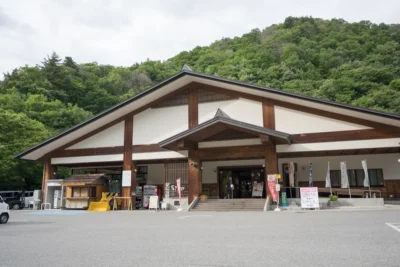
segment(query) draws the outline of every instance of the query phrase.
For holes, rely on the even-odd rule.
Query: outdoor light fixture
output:
[[[135,174],[137,171],[137,169],[134,169]]]

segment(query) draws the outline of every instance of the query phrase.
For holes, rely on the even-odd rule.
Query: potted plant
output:
[[[200,196],[200,200],[203,201],[207,200],[207,194],[203,193],[201,193]]]
[[[338,197],[339,196],[335,195],[332,194],[329,196],[329,200],[327,204],[328,204],[328,207],[337,207],[339,206]]]

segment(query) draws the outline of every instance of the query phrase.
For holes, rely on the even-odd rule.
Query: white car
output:
[[[0,195],[0,224],[4,224],[8,222],[9,216],[9,205],[6,203],[4,201]]]

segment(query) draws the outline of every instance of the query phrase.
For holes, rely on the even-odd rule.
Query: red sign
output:
[[[277,201],[278,197],[276,189],[276,175],[274,174],[272,175],[268,175],[267,181],[268,183],[268,188],[271,195],[273,201]]]
[[[180,178],[176,180],[177,182],[177,187],[179,199],[179,203],[181,203],[181,179]]]

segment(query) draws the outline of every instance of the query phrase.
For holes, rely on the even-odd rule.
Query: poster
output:
[[[131,180],[132,174],[131,176],[132,171],[130,170],[126,170],[128,171],[123,171],[122,174],[122,187],[130,187],[131,185]]]
[[[273,201],[277,201],[278,197],[276,189],[276,175],[274,174],[270,175],[268,175],[268,179],[267,177],[268,183],[268,188],[271,195]]]
[[[318,188],[316,187],[302,187],[301,189],[300,187],[301,206],[301,208],[319,208]]]
[[[253,184],[252,193],[252,197],[262,197],[264,184],[265,183],[261,182],[254,181]]]

